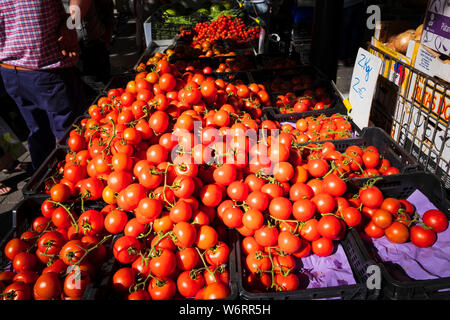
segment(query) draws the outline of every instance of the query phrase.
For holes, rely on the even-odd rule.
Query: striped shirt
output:
[[[76,60],[62,55],[60,47],[57,41],[59,36],[58,31],[61,23],[65,23],[66,15],[61,0],[0,0],[0,62],[15,66],[33,69],[50,69],[71,67],[76,64]]]

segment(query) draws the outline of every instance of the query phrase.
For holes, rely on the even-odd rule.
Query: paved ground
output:
[[[117,31],[116,36],[110,48],[110,55],[112,75],[122,74],[131,70],[137,61],[141,53],[137,52],[136,47],[136,40],[135,36],[136,30],[136,26],[134,20],[125,19],[119,22],[120,27]],[[13,191],[9,194],[4,196],[0,196],[0,214],[8,212],[23,199],[22,189],[29,179],[29,175],[23,172],[17,172],[8,174],[0,173],[0,181],[4,182],[13,187]],[[336,84],[339,90],[347,97],[348,93],[353,67],[349,67],[339,66]],[[30,157],[27,151],[19,160],[22,161],[30,161]],[[28,145],[24,142],[25,147]]]

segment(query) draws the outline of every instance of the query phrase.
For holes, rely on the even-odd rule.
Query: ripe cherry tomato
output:
[[[218,241],[215,246],[211,247],[205,251],[205,258],[208,264],[212,266],[219,266],[227,262],[229,258],[229,254],[230,250],[228,246],[225,242],[219,241]]]
[[[51,273],[46,273],[40,276],[36,281],[34,285],[34,290],[33,288],[34,295],[46,300],[54,299],[60,296],[62,292],[61,282],[60,281],[57,274],[50,272]]]
[[[393,220],[393,218],[392,214],[388,211],[381,209],[379,209],[375,211],[375,212],[372,216],[372,220],[375,225],[383,229],[385,229],[391,225]]]
[[[419,247],[423,248],[427,248],[432,246],[435,242],[437,238],[436,233],[430,229],[425,228],[419,225],[416,225],[410,228],[410,239],[412,243]]]
[[[409,237],[409,231],[407,227],[403,224],[399,222],[393,222],[391,225],[384,230],[387,239],[392,242],[395,243],[403,243],[407,241]]]
[[[156,278],[152,278],[148,287],[148,291],[150,295],[152,300],[168,300],[172,299],[175,295],[177,290],[177,286],[173,280],[169,278],[162,280]]]
[[[122,236],[115,241],[113,247],[113,252],[114,256],[119,262],[124,263],[131,263],[136,260],[140,251],[142,247],[141,243],[135,238],[130,236]]]
[[[327,238],[322,237],[314,241],[312,241],[311,248],[314,254],[315,254],[322,257],[328,256],[333,253],[334,246],[333,241]]]
[[[432,227],[434,232],[439,233],[445,231],[447,228],[449,223],[447,218],[446,216],[442,211],[434,209],[433,209],[426,211],[423,215],[422,219],[425,225],[429,227]]]

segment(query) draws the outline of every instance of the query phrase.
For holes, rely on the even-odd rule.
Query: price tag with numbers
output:
[[[349,101],[351,106],[351,110],[349,113],[356,125],[361,129],[368,126],[372,103],[378,77],[382,63],[381,59],[362,48],[360,48],[356,58],[351,82],[349,90]]]

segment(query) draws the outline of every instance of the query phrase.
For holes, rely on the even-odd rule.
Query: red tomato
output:
[[[421,226],[417,225],[416,225],[410,228],[410,239],[412,243],[419,247],[423,248],[427,248],[432,246],[435,242],[437,238],[436,233],[430,229],[427,229]]]
[[[395,243],[403,243],[407,241],[409,237],[409,232],[407,227],[403,224],[399,222],[393,222],[391,225],[384,230],[387,239],[392,242]]]
[[[311,248],[314,254],[315,254],[322,257],[328,256],[333,252],[334,246],[333,241],[329,239],[323,237],[312,242],[311,247]]]
[[[135,238],[130,236],[122,236],[115,241],[113,247],[113,254],[116,259],[117,260],[122,263],[131,263],[136,260],[140,251],[142,247],[141,243]]]
[[[177,281],[177,288],[179,293],[183,296],[187,298],[194,297],[200,289],[205,285],[205,281],[202,273],[197,274],[188,270],[183,272],[178,276]]]
[[[172,275],[176,268],[177,264],[175,253],[173,251],[166,249],[158,249],[152,256],[150,263],[150,270],[155,277],[162,278],[166,278]]]
[[[337,238],[341,232],[341,224],[339,219],[331,215],[324,215],[326,216],[322,216],[318,223],[318,231],[322,237],[332,240],[338,239]]]
[[[152,300],[168,300],[172,299],[175,295],[176,294],[177,286],[173,280],[169,278],[162,280],[155,278],[153,278],[150,282],[150,283],[148,287],[148,291],[150,295]]]
[[[433,209],[426,211],[423,215],[422,219],[424,224],[429,227],[433,228],[432,230],[437,233],[444,232],[447,228],[449,223],[447,218],[446,216],[442,211],[434,209]]]

